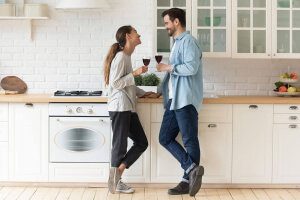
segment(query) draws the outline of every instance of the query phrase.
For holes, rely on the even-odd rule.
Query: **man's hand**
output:
[[[156,93],[153,92],[147,92],[144,94],[145,95],[140,98],[148,98],[149,95],[154,94]]]
[[[161,64],[158,64],[156,68],[157,68],[158,72],[171,71],[172,71],[172,69],[171,65],[167,65],[163,63],[159,63]]]
[[[132,73],[134,77],[138,75],[142,74],[148,71],[148,67],[144,66],[141,66],[141,67],[134,71]]]
[[[145,97],[148,98],[159,98],[161,95],[161,93],[153,93],[147,96]]]

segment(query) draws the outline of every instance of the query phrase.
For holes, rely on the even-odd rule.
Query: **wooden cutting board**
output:
[[[18,94],[18,91],[12,91],[4,90],[0,90],[0,95],[4,95],[13,94]]]
[[[7,76],[1,80],[1,84],[0,84],[3,89],[6,90],[14,91],[18,91],[19,94],[22,94],[26,92],[27,88],[27,86],[25,82],[19,78],[15,76]]]

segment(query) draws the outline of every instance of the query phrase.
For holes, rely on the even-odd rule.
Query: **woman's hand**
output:
[[[147,92],[144,94],[145,95],[140,98],[148,98],[149,95],[154,94],[156,93],[153,92]]]
[[[152,93],[146,96],[147,92],[143,97],[146,98],[159,98],[161,95],[161,93],[157,93],[151,92]]]
[[[148,67],[144,66],[141,66],[141,67],[134,71],[132,73],[134,77],[138,75],[140,75],[148,71]]]

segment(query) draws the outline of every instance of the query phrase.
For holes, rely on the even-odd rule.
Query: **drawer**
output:
[[[49,166],[49,181],[52,182],[103,182],[107,183],[107,181],[109,177],[109,163],[50,163]]]
[[[4,141],[8,141],[8,122],[0,122],[0,141],[2,142]]]
[[[231,123],[232,121],[232,104],[203,104],[200,110],[198,117],[198,121],[201,122],[210,122],[208,123],[217,122],[221,123],[224,122]]]
[[[292,113],[296,113],[300,114],[300,104],[275,104],[274,107],[274,113],[287,113],[285,114]]]
[[[8,121],[8,103],[0,103],[0,121],[4,122],[2,121]]]
[[[274,114],[274,123],[278,124],[279,123],[287,123],[289,124],[300,123],[300,114]]]

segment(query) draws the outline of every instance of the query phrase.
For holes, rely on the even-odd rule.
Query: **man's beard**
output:
[[[168,29],[168,34],[171,38],[174,34],[175,32],[175,29]]]

